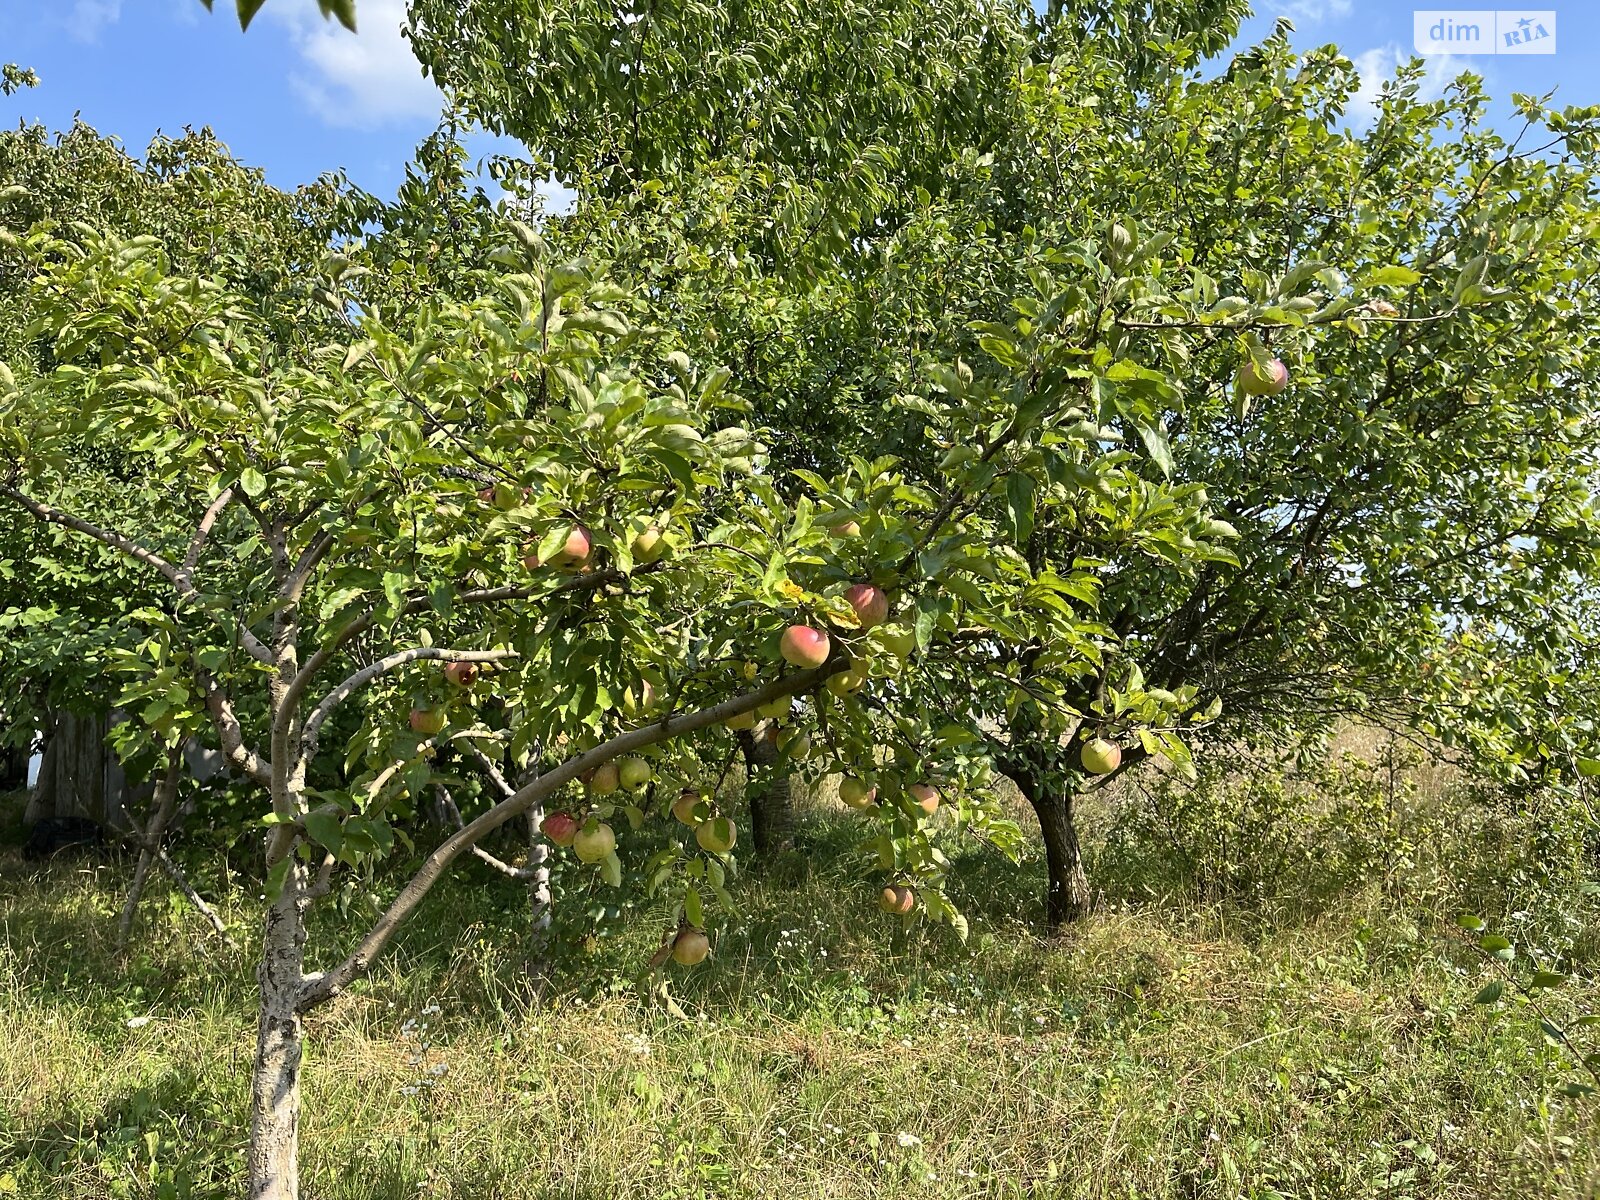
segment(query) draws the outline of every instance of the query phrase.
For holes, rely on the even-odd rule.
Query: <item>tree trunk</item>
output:
[[[777,770],[782,757],[775,740],[762,729],[762,737],[748,731],[740,731],[738,736],[745,763],[750,807],[752,841],[756,854],[765,856],[790,848],[793,843],[795,820],[793,811],[791,782],[788,775]]]
[[[251,1127],[248,1157],[250,1200],[298,1200],[298,1130],[303,1032],[298,1006],[302,990],[305,931],[298,869],[292,869],[281,894],[268,911],[261,962],[258,969],[260,1004],[257,1050],[253,1069]]]
[[[1086,916],[1091,906],[1091,895],[1083,863],[1073,814],[1074,796],[1066,788],[1046,786],[1043,781],[1019,771],[1013,778],[1037,815],[1045,845],[1048,877],[1045,909],[1046,925],[1052,931]]]
[[[134,874],[119,921],[117,938],[118,952],[125,952],[129,944],[134,920],[150,871],[175,808],[183,759],[179,750],[170,754],[167,772],[153,795],[153,811],[146,828],[139,839],[141,848]]]
[[[552,919],[552,895],[549,862],[551,848],[538,828],[544,817],[543,804],[533,804],[527,814],[529,845],[526,867],[528,878],[532,922],[531,939],[532,957],[538,970],[542,971],[547,964],[548,942]]]

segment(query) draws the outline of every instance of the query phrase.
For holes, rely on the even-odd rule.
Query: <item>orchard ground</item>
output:
[[[526,892],[476,862],[456,870],[366,985],[312,1016],[304,1131],[306,1196],[326,1198],[908,1197],[1592,1197],[1600,1193],[1600,1100],[1563,1097],[1557,1056],[1526,1007],[1473,1003],[1495,970],[1454,925],[1459,912],[1476,911],[1523,945],[1558,947],[1572,979],[1544,1001],[1551,1017],[1596,1007],[1600,935],[1592,887],[1550,862],[1547,828],[1395,756],[1389,746],[1372,761],[1264,783],[1224,782],[1187,799],[1128,790],[1088,815],[1091,874],[1103,897],[1096,916],[1051,944],[1030,931],[1042,864],[1018,873],[981,845],[961,857],[953,886],[972,923],[966,946],[945,929],[899,929],[853,864],[853,817],[831,800],[809,799],[799,854],[737,884],[745,919],[719,933],[707,964],[668,971],[671,1002],[635,984],[663,931],[659,912],[568,864],[560,869],[555,940],[542,986],[530,971]],[[135,954],[119,963],[112,943],[128,863],[62,858],[42,869],[0,851],[0,1194],[33,1198],[214,1197],[239,1191],[254,1004],[248,880],[232,876],[220,851],[189,862],[245,945],[225,950],[177,897],[151,896]],[[623,833],[622,854],[642,858],[646,833]]]

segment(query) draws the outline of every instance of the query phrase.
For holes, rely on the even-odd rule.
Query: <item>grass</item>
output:
[[[309,1019],[303,1194],[315,1200],[459,1198],[962,1197],[1226,1198],[1593,1197],[1600,1194],[1600,1103],[1562,1098],[1557,1057],[1526,1010],[1472,1003],[1491,973],[1431,893],[1368,878],[1299,911],[1166,896],[1104,909],[1061,941],[1041,942],[1023,920],[1039,882],[1037,862],[1018,872],[981,850],[958,862],[957,887],[973,924],[966,946],[939,930],[897,936],[851,872],[848,823],[821,812],[808,820],[809,852],[737,887],[744,913],[704,968],[669,975],[670,998],[634,986],[632,974],[657,944],[661,914],[605,891],[569,891],[543,992],[529,974],[524,897],[516,885],[472,863],[446,882],[369,983]],[[236,1195],[253,1023],[248,949],[226,952],[159,889],[147,911],[140,953],[119,963],[110,942],[126,865],[60,864],[38,872],[7,856],[0,866],[0,1194],[40,1199]],[[1551,998],[1557,1015],[1597,1003],[1592,961],[1569,962],[1575,981]],[[225,894],[222,911],[249,943],[249,895]]]

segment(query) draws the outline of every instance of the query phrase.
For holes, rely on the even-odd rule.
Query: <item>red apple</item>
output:
[[[851,518],[846,518],[829,525],[829,531],[834,537],[843,539],[848,538],[855,538],[861,536],[861,529],[857,521]]]
[[[448,722],[448,716],[445,710],[418,706],[412,709],[409,716],[409,725],[414,732],[428,736],[432,736],[441,732]]]
[[[561,547],[552,558],[551,565],[564,569],[569,569],[581,566],[587,563],[593,548],[592,536],[585,526],[580,524],[572,527]]]
[[[1245,395],[1255,397],[1276,396],[1287,387],[1289,380],[1288,368],[1280,359],[1274,358],[1269,363],[1265,375],[1259,371],[1252,358],[1239,368],[1238,383],[1241,390]]]
[[[581,827],[576,818],[566,811],[557,811],[546,816],[540,823],[540,831],[555,845],[563,847],[571,846]]]
[[[937,789],[929,784],[919,783],[910,786],[907,790],[914,803],[926,814],[930,816],[936,812],[940,804],[941,796]]]
[[[895,884],[884,888],[880,894],[879,905],[884,912],[896,915],[907,915],[914,909],[916,899],[915,892],[908,886]]]
[[[847,589],[844,594],[844,598],[854,611],[862,629],[869,629],[880,624],[887,619],[889,611],[888,598],[882,590],[870,584],[858,583]]]
[[[801,668],[813,668],[821,666],[828,658],[831,648],[830,639],[824,631],[809,626],[793,625],[786,630],[780,640],[780,654],[789,664]]]
[[[469,662],[449,662],[444,669],[445,678],[452,684],[461,688],[469,688],[475,683],[480,669],[477,664]]]

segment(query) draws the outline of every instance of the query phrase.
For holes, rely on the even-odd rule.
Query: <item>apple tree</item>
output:
[[[617,833],[674,808],[694,841],[639,865],[679,921],[662,954],[694,961],[727,897],[738,825],[704,796],[706,751],[763,714],[787,756],[851,773],[877,792],[866,816],[885,908],[962,924],[943,891],[939,827],[1005,830],[968,731],[932,716],[894,681],[906,656],[975,637],[1049,641],[1066,676],[1098,660],[1104,631],[1089,602],[1049,575],[1036,576],[989,502],[1030,470],[1041,488],[1061,461],[1117,494],[1132,483],[1088,413],[1132,401],[1111,347],[1084,343],[1060,294],[1028,369],[949,366],[893,402],[939,422],[964,448],[935,483],[909,475],[893,458],[852,455],[829,475],[776,473],[725,370],[674,349],[647,304],[586,263],[556,256],[533,229],[513,223],[455,297],[373,287],[361,244],[325,258],[305,283],[336,321],[334,337],[277,337],[271,307],[213,275],[179,272],[158,239],[43,228],[5,241],[27,263],[31,345],[0,373],[1,504],[64,538],[41,544],[47,566],[86,546],[85,581],[139,571],[145,584],[111,613],[87,619],[135,739],[157,751],[206,726],[260,801],[266,883],[250,1157],[252,1195],[294,1196],[303,1015],[357,982],[455,859],[536,804],[547,808],[546,834],[615,883],[623,869]],[[395,821],[466,762],[507,786],[422,859],[383,914],[342,949],[307,947],[306,910],[386,857],[399,835]],[[127,502],[96,507],[75,488],[85,454],[120,454]],[[1153,524],[1198,529],[1197,491],[1150,513]]]
[[[1587,412],[1594,113],[1519,103],[1525,127],[1509,138],[1485,126],[1481,85],[1462,80],[1439,101],[1419,102],[1414,68],[1389,88],[1369,128],[1348,126],[1358,77],[1333,48],[1295,56],[1282,29],[1217,73],[1204,60],[1237,12],[1157,5],[1137,40],[1117,21],[1081,23],[1069,4],[982,35],[986,66],[964,77],[983,94],[950,121],[889,52],[855,64],[843,47],[825,61],[835,106],[790,117],[783,95],[708,75],[680,49],[705,31],[801,72],[820,29],[777,5],[735,18],[665,12],[619,31],[582,5],[557,5],[523,22],[448,22],[419,2],[412,17],[419,54],[480,119],[521,136],[573,182],[581,201],[556,235],[604,251],[657,295],[685,352],[726,360],[779,461],[826,472],[853,454],[895,453],[908,475],[934,486],[961,434],[896,402],[936,365],[965,361],[978,372],[1027,372],[1050,293],[1072,289],[1071,319],[1102,332],[1138,405],[1090,413],[1143,498],[1089,492],[1063,476],[1048,490],[991,494],[983,517],[1024,548],[1031,571],[1071,579],[1106,622],[1105,661],[1063,690],[1034,677],[1056,672],[1050,646],[968,639],[920,661],[947,714],[976,728],[1034,805],[1045,838],[1051,924],[1081,915],[1090,901],[1072,814],[1079,795],[1106,782],[1082,761],[1088,742],[1116,743],[1114,773],[1185,753],[1175,731],[1209,722],[1202,748],[1270,747],[1345,718],[1416,727],[1461,749],[1476,767],[1541,766],[1540,722],[1527,714],[1546,674],[1584,653],[1577,623],[1585,581],[1594,577],[1593,430]],[[908,21],[930,65],[959,59],[963,20],[874,12],[879,22]],[[564,69],[591,68],[612,36],[635,48],[635,66],[571,83],[586,104],[563,106]],[[918,114],[910,153],[880,157],[872,133],[890,119],[874,103]],[[1225,522],[1153,538],[1146,506],[1172,502]],[[559,34],[570,39],[530,93],[507,66]],[[1228,549],[1207,559],[1192,543],[1216,538]],[[827,139],[828,155],[807,157],[808,140]]]

